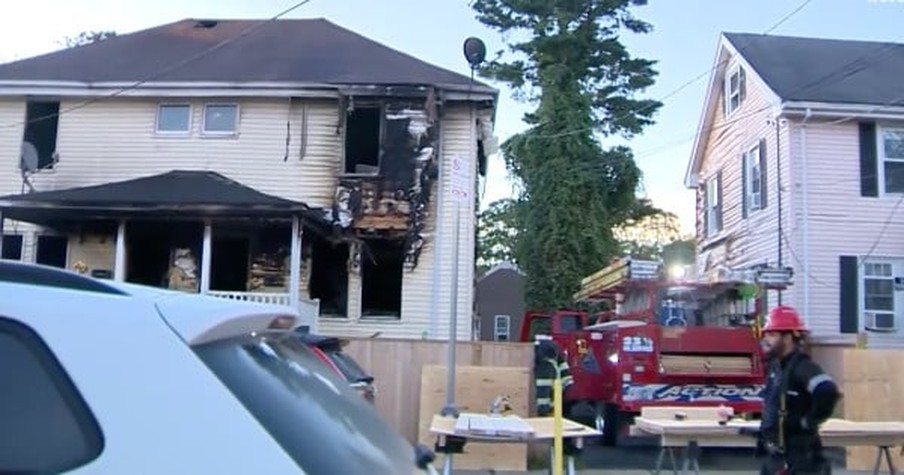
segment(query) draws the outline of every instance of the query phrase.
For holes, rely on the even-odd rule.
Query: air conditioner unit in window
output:
[[[895,317],[895,313],[888,313],[866,312],[865,315],[865,328],[868,330],[878,332],[893,332],[896,330]]]

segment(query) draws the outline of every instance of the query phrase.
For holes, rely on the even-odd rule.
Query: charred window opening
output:
[[[375,239],[365,241],[362,251],[361,260],[362,295],[362,317],[394,317],[399,318],[401,314],[401,306],[403,271],[405,255],[404,240]]]
[[[0,259],[9,260],[14,260],[18,261],[22,259],[22,253],[24,245],[24,240],[23,235],[13,234],[2,235],[2,254],[0,254]]]
[[[317,236],[312,238],[311,249],[311,272],[309,286],[309,293],[312,299],[320,299],[320,315],[347,317],[348,285],[349,274],[348,270],[349,246],[346,242],[332,242]]]
[[[23,137],[23,141],[34,147],[37,155],[37,169],[52,168],[55,162],[55,155],[57,143],[58,127],[58,118],[60,107],[60,102],[42,101],[28,101],[26,107],[26,124]]]
[[[347,113],[345,125],[345,172],[356,174],[375,174],[379,173],[380,157],[380,148],[382,108],[378,106],[356,106]]]

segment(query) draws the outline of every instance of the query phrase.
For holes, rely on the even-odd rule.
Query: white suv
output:
[[[0,473],[183,474],[396,474],[432,472],[430,451],[414,448],[382,420],[368,402],[357,395],[291,333],[298,314],[291,308],[238,302],[94,279],[58,269],[0,260]]]

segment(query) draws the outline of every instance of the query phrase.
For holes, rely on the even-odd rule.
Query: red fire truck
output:
[[[659,262],[625,258],[584,279],[575,299],[580,302],[607,302],[612,309],[592,316],[576,310],[560,310],[552,313],[526,312],[520,341],[531,342],[539,335],[549,335],[568,360],[574,383],[567,390],[563,401],[566,416],[602,431],[605,445],[613,445],[626,434],[630,420],[646,406],[658,405],[677,406],[727,406],[737,414],[757,414],[761,411],[765,374],[765,365],[758,336],[758,328],[765,305],[765,290],[782,290],[791,285],[791,269],[761,267],[738,272],[725,272],[721,277],[706,281],[679,279],[670,276]]]

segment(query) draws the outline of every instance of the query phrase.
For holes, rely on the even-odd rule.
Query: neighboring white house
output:
[[[474,262],[475,188],[490,152],[497,91],[466,76],[436,67],[321,19],[272,21],[188,19],[0,66],[0,226],[3,257],[66,267],[94,275],[234,298],[298,305],[312,318],[307,323],[323,334],[448,339],[454,249],[458,246],[458,336],[470,339]],[[458,242],[452,242],[453,202],[464,193]],[[453,163],[463,171],[453,178]]]
[[[794,285],[780,296],[770,292],[768,307],[784,302],[800,309],[818,342],[853,344],[858,334],[866,334],[870,347],[904,347],[904,199],[904,44],[727,33],[721,36],[700,124],[684,183],[697,192],[697,271],[705,276],[721,269],[741,269],[766,262],[794,267]]]

